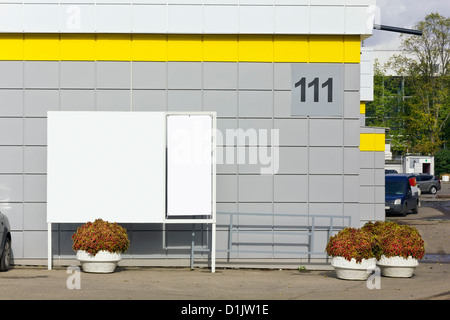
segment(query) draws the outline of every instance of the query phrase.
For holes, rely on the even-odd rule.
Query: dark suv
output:
[[[8,218],[0,212],[0,271],[8,271],[10,268],[11,242],[10,226]]]
[[[432,194],[436,194],[437,191],[442,189],[441,188],[440,180],[436,177],[432,175],[424,174],[419,174],[415,176],[420,189],[421,189],[421,192],[428,192]]]

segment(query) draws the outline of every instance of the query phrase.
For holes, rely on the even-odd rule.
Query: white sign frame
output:
[[[216,112],[87,112],[53,111],[48,113],[48,214],[47,218],[48,228],[48,270],[52,268],[52,223],[83,223],[99,218],[106,220],[125,223],[199,224],[204,223],[212,225],[211,255],[211,270],[215,273],[216,218]],[[168,145],[167,137],[168,119],[172,116],[182,116],[186,117],[207,116],[211,118],[210,138],[211,144],[210,152],[211,156],[210,171],[211,175],[210,196],[211,197],[209,215],[199,211],[192,214],[190,219],[187,212],[182,215],[168,215],[166,204],[167,196],[167,167],[166,149]],[[105,161],[94,161],[95,165],[90,168],[92,162],[83,162],[83,157],[70,161],[70,155],[87,149],[91,153],[95,152],[96,143],[89,143],[94,137],[99,136],[97,143],[102,145],[106,155],[110,152],[121,159],[113,164],[126,165],[130,159],[135,159],[137,154],[140,158],[135,169],[130,173],[131,177],[138,180],[137,187],[127,193],[128,197],[132,197],[140,204],[133,210],[154,210],[160,215],[145,216],[139,215],[120,214],[121,207],[115,210],[107,205],[101,209],[112,210],[113,214],[99,215],[93,202],[96,196],[92,195],[89,201],[94,208],[95,216],[91,214],[81,214],[75,216],[73,211],[65,217],[54,211],[68,206],[59,206],[61,202],[74,200],[76,191],[65,183],[57,183],[62,179],[74,177],[65,176],[65,171],[74,169],[80,159],[79,167],[85,171],[83,177],[88,177],[99,170],[105,180],[101,186],[111,184],[106,173],[112,168],[108,165],[103,169],[98,167]],[[164,197],[155,201],[157,205],[151,204],[151,208],[141,201],[145,191],[148,199],[148,192],[155,192],[155,197]],[[161,135],[152,141],[157,144],[155,150],[142,148],[154,134]],[[142,185],[149,176],[159,170],[154,186]],[[92,134],[91,129],[104,120],[101,126],[108,134]],[[77,130],[76,140],[70,133],[75,127],[80,125],[82,119],[84,134]],[[111,144],[116,142],[127,149],[115,153]],[[105,194],[110,194],[109,202],[115,205],[110,196],[117,197],[113,189],[107,189]],[[156,164],[157,168],[149,168],[145,166],[146,160]],[[119,124],[124,126],[124,130],[114,133],[114,129]],[[128,179],[126,174],[121,174],[120,179]],[[129,143],[130,136],[135,139],[133,144]],[[67,189],[57,190],[61,184]],[[63,192],[70,192],[75,193],[68,196]],[[138,170],[144,170],[144,177],[138,177],[143,172]],[[128,132],[128,136],[120,136],[124,132]],[[72,124],[70,118],[75,119]]]

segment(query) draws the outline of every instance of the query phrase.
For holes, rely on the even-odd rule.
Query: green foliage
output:
[[[97,219],[93,222],[88,222],[77,229],[77,232],[73,234],[72,238],[73,242],[73,246],[72,247],[74,251],[83,250],[95,256],[100,251],[104,250],[105,251],[122,253],[127,251],[130,243],[126,229],[115,223],[110,223],[101,219]]]
[[[415,27],[423,32],[423,36],[401,35],[403,54],[394,56],[384,68],[389,68],[394,71],[396,77],[387,76],[386,70],[377,65],[374,81],[374,101],[367,106],[368,125],[382,126],[392,128],[387,137],[393,139],[391,143],[394,153],[412,153],[433,154],[440,149],[444,142],[446,128],[449,122],[450,112],[450,19],[435,13],[426,16],[424,21],[419,22]]]
[[[435,173],[438,175],[449,173],[450,173],[450,150],[446,149],[442,149],[435,153]]]

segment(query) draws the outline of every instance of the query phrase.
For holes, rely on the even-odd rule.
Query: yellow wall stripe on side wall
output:
[[[360,63],[360,36],[354,36],[258,35],[186,35],[102,34],[0,34],[0,60],[29,60],[68,61],[72,60],[105,61],[205,61],[256,62],[320,62],[343,63]]]
[[[360,136],[360,151],[385,151],[385,134],[373,133],[361,133]]]

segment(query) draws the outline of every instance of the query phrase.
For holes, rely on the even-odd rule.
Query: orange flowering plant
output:
[[[78,228],[76,232],[72,235],[73,245],[72,247],[74,251],[83,250],[93,255],[102,250],[112,252],[122,253],[126,251],[130,244],[126,229],[115,223],[111,223],[97,218],[94,222],[88,222]]]
[[[420,234],[416,228],[406,225],[400,225],[391,221],[378,221],[374,223],[369,222],[364,225],[362,229],[372,234],[376,243],[375,257],[380,260],[381,255],[388,257],[398,256],[406,258],[411,257],[419,260],[422,259],[425,253],[424,242]]]
[[[361,262],[364,259],[374,258],[374,249],[373,251],[374,243],[373,238],[371,233],[360,229],[348,227],[342,230],[337,234],[330,237],[325,250],[328,255],[335,257],[339,256],[344,258],[350,262],[353,257],[357,262]]]

